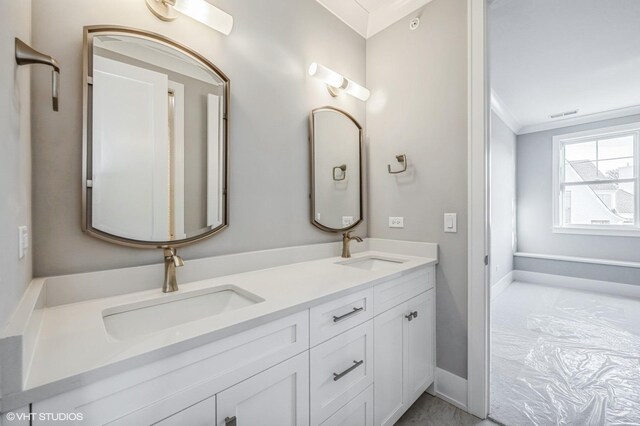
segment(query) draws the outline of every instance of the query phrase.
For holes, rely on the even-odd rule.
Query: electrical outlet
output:
[[[389,227],[392,228],[404,228],[404,217],[389,217]]]
[[[27,226],[19,226],[18,229],[19,255],[19,259],[24,258],[27,253],[27,250],[29,246],[29,235]]]

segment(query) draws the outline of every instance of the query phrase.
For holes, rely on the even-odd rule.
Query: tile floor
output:
[[[491,302],[491,418],[508,426],[549,425],[640,425],[640,300],[545,286],[515,282]]]
[[[488,420],[481,420],[440,399],[425,393],[418,399],[400,419],[395,426],[473,426],[477,425],[486,426],[492,426],[496,424]]]

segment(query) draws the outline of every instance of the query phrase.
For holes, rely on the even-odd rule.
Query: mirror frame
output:
[[[229,208],[228,199],[229,177],[229,122],[230,80],[221,70],[203,56],[188,47],[159,34],[135,28],[111,25],[84,26],[83,47],[83,119],[82,137],[83,141],[82,160],[82,200],[81,225],[82,231],[89,235],[105,241],[125,246],[139,248],[154,248],[182,247],[210,237],[229,226]],[[102,33],[109,34],[133,35],[166,45],[178,50],[197,61],[217,74],[224,81],[224,92],[225,96],[223,117],[224,139],[224,180],[222,194],[222,200],[224,204],[222,224],[199,235],[179,240],[169,241],[148,241],[131,239],[111,234],[93,227],[92,223],[91,188],[88,177],[92,175],[92,121],[93,47],[93,37]]]
[[[310,161],[310,181],[311,191],[309,195],[311,208],[310,217],[312,225],[324,231],[328,232],[339,233],[348,231],[356,227],[364,220],[363,203],[363,128],[353,116],[345,111],[331,106],[324,106],[312,110],[309,116],[309,143],[310,153],[309,157]],[[359,159],[358,157],[359,171],[359,219],[348,227],[342,228],[330,228],[316,221],[315,216],[315,155],[314,150],[315,146],[314,135],[314,116],[317,112],[328,111],[339,113],[343,115],[352,121],[357,126],[359,135],[358,146]]]

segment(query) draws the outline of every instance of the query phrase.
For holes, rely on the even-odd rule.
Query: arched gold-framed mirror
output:
[[[183,45],[161,35],[138,29],[116,26],[88,26],[84,30],[83,85],[83,130],[82,229],[90,235],[114,243],[138,248],[180,247],[212,236],[228,226],[228,136],[230,80],[222,71],[203,56]]]
[[[339,233],[355,228],[363,219],[363,128],[353,116],[345,111],[329,106],[313,109],[309,118],[311,208],[311,224],[325,231]]]

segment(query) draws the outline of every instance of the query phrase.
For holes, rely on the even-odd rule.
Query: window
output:
[[[553,137],[554,157],[554,185],[553,196],[554,232],[571,233],[640,236],[640,199],[638,192],[640,182],[637,170],[639,157],[640,123],[630,125],[620,126],[558,136]]]

